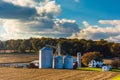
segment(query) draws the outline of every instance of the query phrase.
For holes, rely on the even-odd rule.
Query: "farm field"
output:
[[[62,70],[58,69],[36,69],[20,68],[14,68],[4,67],[0,67],[0,80],[113,80],[111,79],[115,80],[116,78],[119,79],[120,72],[104,72],[100,71],[100,69],[97,70],[93,69],[96,71],[89,71],[90,69],[88,71],[88,68],[83,68],[76,70],[72,70],[60,69]],[[0,54],[0,63],[7,63],[22,62],[30,62],[30,61],[38,59],[38,55],[32,54]]]
[[[35,60],[37,60],[39,57],[37,54],[29,53],[25,54],[0,54],[0,63],[8,63],[21,62],[29,62]]]
[[[0,80],[110,80],[114,77],[115,77],[120,74],[119,72],[109,72],[93,71],[89,71],[73,70],[69,70],[61,69],[63,70],[57,69],[35,69],[19,68],[0,68]]]

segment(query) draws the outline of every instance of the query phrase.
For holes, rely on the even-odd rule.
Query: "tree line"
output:
[[[60,39],[47,38],[41,37],[43,38],[37,38],[23,39],[13,40],[13,39],[5,41],[0,41],[0,50],[14,50],[15,53],[38,53],[40,49],[46,45],[47,44],[51,45],[52,46],[57,46],[57,44],[61,44],[62,52],[63,55],[68,54],[73,55],[71,56],[76,56],[77,54],[77,52],[81,52],[82,54],[82,55],[87,52],[95,52],[93,51],[100,52],[103,56],[104,58],[119,57],[120,57],[120,43],[110,42],[107,41],[103,39],[96,41],[91,40],[79,39],[74,39],[58,38]]]

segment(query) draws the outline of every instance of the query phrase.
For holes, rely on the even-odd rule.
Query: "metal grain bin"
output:
[[[64,58],[64,68],[67,69],[73,69],[73,60],[72,56],[68,55],[67,54]]]
[[[39,68],[52,68],[52,64],[53,56],[53,50],[49,47],[43,47],[39,52]]]
[[[62,69],[63,67],[63,60],[62,56],[59,55],[55,57],[54,60],[54,68],[58,69]]]

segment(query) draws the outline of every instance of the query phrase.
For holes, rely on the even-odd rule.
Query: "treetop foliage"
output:
[[[52,46],[57,46],[57,44],[61,44],[61,50],[63,51],[61,51],[63,55],[65,54],[69,54],[73,56],[76,56],[77,54],[77,52],[81,52],[82,54],[82,55],[87,52],[100,52],[100,54],[104,55],[102,56],[106,58],[115,57],[120,57],[120,45],[119,43],[109,42],[103,39],[102,39],[98,41],[89,40],[81,39],[70,39],[62,38],[56,39],[50,38],[46,38],[42,37],[44,38],[38,38],[22,39],[14,40],[0,41],[0,50],[14,50],[14,52],[19,53],[17,52],[22,53],[27,52],[38,53],[39,50],[47,44],[51,45]]]
[[[86,66],[88,66],[88,64],[91,60],[102,61],[102,54],[99,52],[86,52],[88,53],[84,53],[82,57],[82,63]]]

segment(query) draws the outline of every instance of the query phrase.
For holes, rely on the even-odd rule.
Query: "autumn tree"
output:
[[[87,52],[99,52],[104,56],[102,57],[107,58],[120,57],[120,43],[109,42],[103,39],[96,41],[91,40],[79,39],[73,39],[61,38],[57,39],[53,38],[47,38],[41,37],[43,38],[37,38],[23,39],[13,40],[13,39],[5,41],[0,41],[0,49],[3,50],[14,50],[16,52],[27,52],[38,53],[39,49],[40,49],[46,45],[47,44],[54,46],[57,46],[58,43],[61,44],[61,50],[63,51],[61,51],[63,55],[68,54],[73,55],[71,56],[76,56],[77,54],[77,52],[81,52],[82,54],[82,55]]]
[[[113,59],[111,64],[112,68],[120,68],[120,58],[117,58],[117,57]]]
[[[120,57],[120,44],[114,43],[111,47],[111,51],[114,56],[116,57]]]
[[[21,52],[19,53],[25,52],[26,47],[25,42],[25,40],[22,40],[18,50],[18,52]]]
[[[0,50],[3,50],[4,49],[4,45],[2,41],[0,41]]]
[[[102,54],[99,52],[86,52],[88,53],[84,53],[82,57],[82,61],[83,65],[88,66],[88,63],[92,60],[94,59],[95,60],[101,61],[102,59]]]

